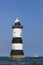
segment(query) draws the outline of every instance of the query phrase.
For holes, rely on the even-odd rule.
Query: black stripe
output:
[[[22,43],[22,38],[16,37],[18,38],[14,38],[12,39],[12,43]]]
[[[21,22],[19,22],[15,23],[12,27],[13,28],[23,28],[23,26],[19,23]]]
[[[23,50],[11,50],[10,56],[11,55],[24,55]]]

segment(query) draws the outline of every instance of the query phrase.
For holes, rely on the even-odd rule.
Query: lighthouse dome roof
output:
[[[15,21],[15,23],[19,22],[18,16]]]
[[[23,28],[23,26],[21,24],[19,19],[17,17],[14,24],[12,27],[13,28]]]

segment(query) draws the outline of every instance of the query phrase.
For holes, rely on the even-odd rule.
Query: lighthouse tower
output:
[[[10,56],[13,57],[17,57],[15,58],[20,57],[24,57],[23,47],[22,40],[22,29],[23,27],[20,22],[18,18],[15,20],[15,24],[12,26],[13,32],[12,42],[12,46]]]

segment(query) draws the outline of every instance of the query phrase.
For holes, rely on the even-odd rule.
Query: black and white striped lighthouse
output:
[[[12,45],[10,56],[13,57],[24,57],[23,47],[22,40],[22,29],[23,27],[20,22],[18,18],[15,20],[15,24],[12,26],[13,32]]]

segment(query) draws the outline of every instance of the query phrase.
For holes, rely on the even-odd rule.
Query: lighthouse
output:
[[[12,40],[12,44],[10,56],[14,58],[20,58],[24,57],[23,46],[22,36],[22,32],[23,26],[21,24],[19,19],[17,18],[15,21],[14,25],[12,27],[13,33]]]

